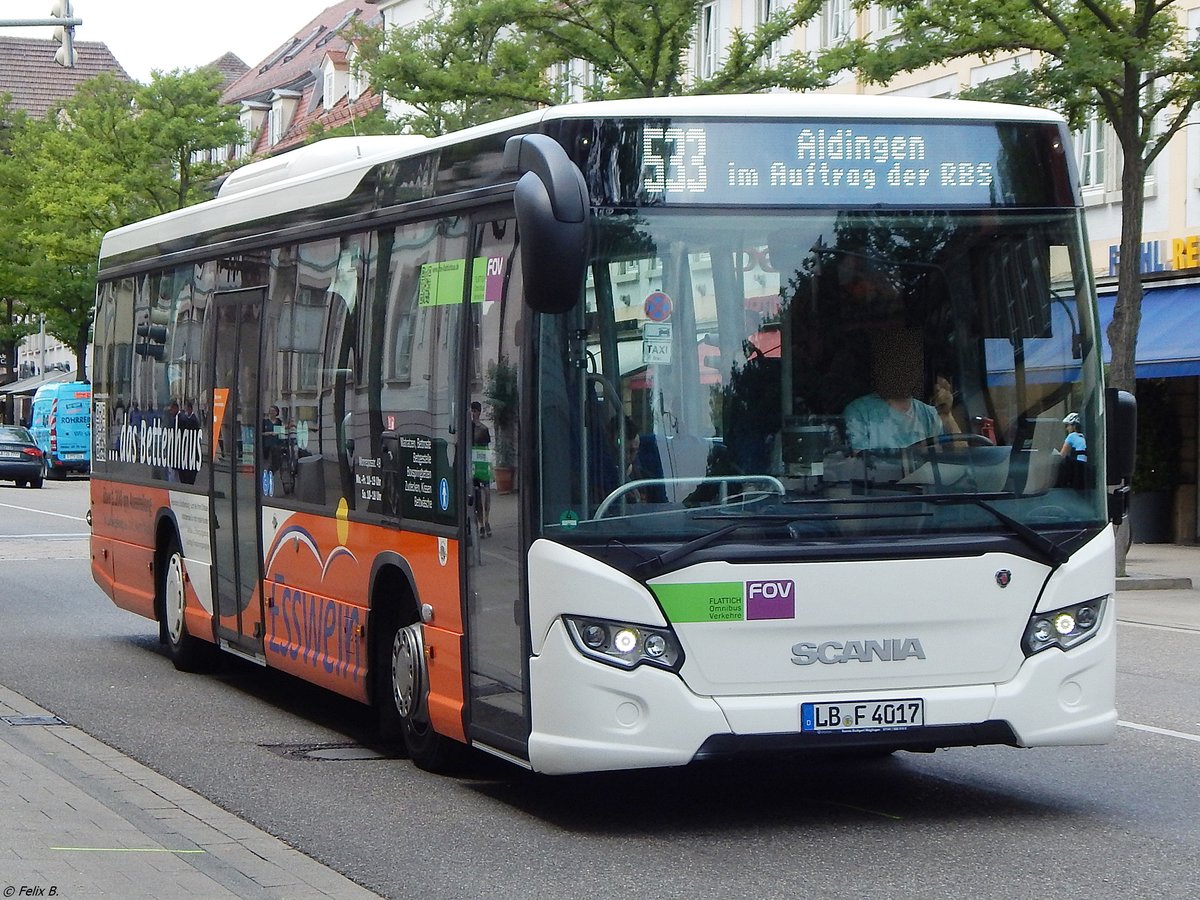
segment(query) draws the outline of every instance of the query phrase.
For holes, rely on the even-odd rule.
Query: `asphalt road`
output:
[[[1121,624],[1118,695],[1123,725],[1114,744],[1103,747],[1018,750],[1007,748],[961,749],[868,762],[775,762],[548,779],[491,764],[462,779],[437,777],[369,751],[371,717],[357,705],[233,658],[214,676],[177,673],[158,646],[156,625],[115,608],[90,580],[85,535],[86,481],[49,481],[41,492],[0,485],[0,681],[98,738],[205,796],[381,894],[393,897],[790,897],[833,894],[860,897],[1195,897],[1200,890],[1200,629],[1155,624],[1152,600],[1139,603],[1137,624]]]

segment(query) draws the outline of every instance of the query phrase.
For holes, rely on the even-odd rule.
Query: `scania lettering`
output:
[[[891,639],[880,641],[849,641],[845,643],[829,641],[818,644],[803,642],[795,644],[792,648],[792,662],[802,666],[811,665],[815,663],[838,664],[851,661],[870,662],[874,659],[887,662],[904,660],[909,658],[926,659],[919,639],[910,638],[905,640]]]
[[[116,605],[154,620],[175,666],[200,670],[225,651],[374,707],[381,736],[426,769],[441,770],[472,748],[546,774],[673,766],[729,755],[863,749],[879,752],[993,744],[1027,747],[1105,743],[1115,732],[1113,497],[1131,467],[1130,399],[1106,390],[1082,207],[1063,118],[1033,109],[934,100],[781,94],[649,99],[559,106],[441,137],[332,138],[232,172],[214,200],[113,231],[102,240],[95,321],[92,573]],[[1088,440],[1088,463],[1066,465],[1059,457],[1067,414],[1077,415]]]

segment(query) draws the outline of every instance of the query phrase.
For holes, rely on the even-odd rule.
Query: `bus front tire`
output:
[[[212,645],[188,634],[184,617],[185,593],[185,583],[182,552],[176,539],[172,539],[161,557],[158,579],[158,598],[161,605],[160,636],[176,669],[187,672],[199,672],[208,670],[213,663],[214,649]]]
[[[422,626],[420,622],[402,626],[393,620],[386,623],[376,662],[377,698],[380,737],[390,745],[403,747],[409,757],[420,769],[443,774],[457,767],[462,745],[436,732],[431,724],[428,711],[428,678]]]

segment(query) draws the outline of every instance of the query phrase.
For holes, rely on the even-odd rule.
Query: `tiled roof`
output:
[[[222,91],[248,71],[250,67],[232,52],[228,52],[219,58],[207,64],[207,67],[215,67],[223,77]]]
[[[60,100],[72,95],[80,83],[106,71],[125,81],[132,81],[104,42],[74,41],[77,59],[75,68],[60,67],[53,59],[60,44],[54,40],[0,36],[0,94],[12,94],[12,108],[24,110],[35,118],[41,118]]]
[[[352,119],[360,118],[381,105],[380,97],[372,91],[366,91],[351,105],[347,96],[343,96],[330,111],[323,108],[319,100],[313,101],[314,86],[309,86],[305,91],[298,105],[292,125],[284,137],[272,147],[265,149],[261,143],[256,143],[256,148],[268,150],[273,155],[302,145],[312,137],[312,126],[319,125],[326,129],[333,129],[350,123]],[[310,115],[306,112],[315,101],[316,108]]]
[[[222,98],[224,103],[241,106],[248,103],[270,105],[277,91],[293,91],[299,94],[286,132],[274,145],[270,145],[265,120],[259,134],[251,136],[250,152],[254,155],[275,154],[302,144],[311,138],[314,125],[332,128],[349,122],[352,116],[361,116],[381,105],[381,98],[372,91],[366,91],[351,105],[344,96],[329,111],[324,107],[322,65],[328,54],[337,65],[344,65],[348,42],[339,35],[339,30],[350,22],[378,23],[379,17],[371,0],[344,0],[328,8],[226,88]]]
[[[366,0],[343,0],[325,10],[227,88],[223,98],[225,103],[236,103],[246,99],[260,99],[268,96],[274,88],[292,87],[293,83],[310,75],[319,65],[329,49],[347,50],[347,42],[333,33],[353,13],[357,11],[357,21],[367,22],[376,17],[373,5]]]

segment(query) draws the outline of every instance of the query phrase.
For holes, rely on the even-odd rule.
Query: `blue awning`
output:
[[[1200,375],[1200,284],[1145,288],[1135,359],[1136,378],[1184,377]],[[1105,362],[1112,361],[1107,336],[1107,328],[1112,319],[1115,293],[1098,298]]]

